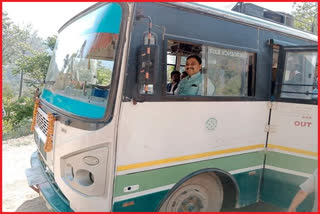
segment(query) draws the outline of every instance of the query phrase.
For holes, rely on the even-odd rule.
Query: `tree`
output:
[[[57,37],[57,35],[55,35],[48,37],[46,40],[45,45],[52,51],[53,51],[56,43]]]
[[[102,65],[101,61],[98,61],[97,70],[97,84],[104,85],[106,86],[111,84],[112,72],[111,70]]]
[[[2,15],[2,35],[3,43],[2,48],[3,62],[3,66],[7,65],[11,63],[22,54],[22,50],[28,49],[27,48],[26,41],[28,37],[28,32],[24,31],[12,22],[8,16],[7,12],[4,11]]]
[[[21,65],[24,60],[32,56],[39,53],[43,53],[47,51],[47,46],[45,46],[43,39],[39,38],[36,31],[33,30],[31,25],[24,26],[20,26],[12,22],[8,15],[8,14],[5,10],[2,15],[3,20],[2,25],[3,29],[2,33],[3,39],[2,51],[3,55],[2,74],[3,72],[3,82],[11,85],[13,90],[16,94],[19,90],[19,97],[21,94],[19,88],[19,81],[21,87],[20,77],[24,76],[22,71],[18,71],[17,65]],[[12,71],[16,71],[13,73]],[[39,56],[36,57],[39,58]]]
[[[295,19],[294,26],[299,29],[306,31],[312,32],[317,35],[318,31],[317,27],[318,25],[318,3],[316,2],[301,2],[299,3],[295,2],[294,5],[294,10],[292,13]]]
[[[56,41],[57,36],[53,36],[49,37],[42,43],[46,45],[48,49],[44,51],[45,50],[39,51],[33,51],[33,50],[27,55],[23,55],[18,59],[16,61],[15,66],[12,72],[15,74],[23,73],[25,74],[24,81],[29,86],[36,88],[42,87],[45,81],[46,76],[48,68],[50,63],[51,57],[50,53],[47,50],[53,51]]]
[[[42,40],[38,37],[37,32],[33,31],[32,26],[28,25],[23,27],[17,25],[13,23],[9,17],[7,12],[3,10],[2,18],[3,22],[2,23],[2,44],[3,66],[9,65],[15,62],[15,60],[22,56],[22,55],[29,54],[30,51],[35,50],[39,51],[40,50],[44,51],[45,47]]]
[[[7,117],[3,118],[3,139],[8,139],[25,135],[30,134],[30,127],[34,103],[33,98],[33,94],[29,92],[31,87],[29,86],[37,87],[42,86],[44,82],[48,67],[50,62],[51,54],[55,44],[56,36],[49,37],[46,41],[38,37],[37,32],[33,30],[31,25],[22,27],[13,23],[6,12],[4,11],[2,16],[3,20],[2,25],[3,47],[2,45],[3,61],[2,67],[3,75],[3,96],[2,98]],[[27,85],[25,92],[22,96],[17,99],[16,96],[16,92],[19,86],[18,85],[20,79],[18,74],[23,74],[24,80]]]
[[[43,85],[45,81],[45,79],[49,65],[51,57],[47,52],[36,52],[29,56],[23,56],[18,59],[16,63],[16,67],[13,69],[13,73],[16,74],[23,72],[26,76],[25,75],[24,82],[27,83],[29,87],[30,86],[37,88]]]

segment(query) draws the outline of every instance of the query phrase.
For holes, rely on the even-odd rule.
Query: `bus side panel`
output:
[[[263,177],[264,178],[263,183],[261,190],[260,200],[264,202],[271,203],[279,207],[288,208],[292,200],[295,195],[299,190],[299,185],[305,181],[308,177],[294,175],[289,173],[280,172],[275,170],[265,169]],[[297,211],[302,212],[311,212],[314,200],[314,192],[308,196],[298,208]]]
[[[266,135],[265,128],[268,118],[268,102],[146,102],[135,105],[127,102],[122,104],[120,117],[117,150],[117,174],[114,192],[114,202],[119,202],[143,195],[170,189],[183,178],[196,171],[208,168],[215,168],[224,170],[234,175],[240,188],[240,205],[246,205],[256,202],[258,197],[257,193],[259,188],[260,170],[263,166],[264,150]],[[207,126],[208,121],[216,121],[214,128]],[[127,187],[131,189],[138,188],[133,191],[125,191]]]
[[[117,150],[117,173],[114,191],[114,211],[132,211],[154,211],[157,204],[170,188],[181,179],[194,171],[207,167],[220,168],[215,164],[205,165],[200,164],[192,169],[191,164],[222,159],[226,156],[235,157],[234,155],[262,151],[266,140],[265,128],[267,124],[269,111],[267,102],[198,102],[146,102],[135,105],[126,101],[121,105]],[[154,25],[165,27],[167,35],[189,41],[221,46],[227,46],[257,52],[256,98],[268,100],[270,96],[272,55],[272,48],[266,45],[269,39],[277,39],[300,44],[306,42],[286,36],[244,25],[230,22],[201,14],[195,14],[188,11],[153,3],[138,3],[137,9],[147,16],[158,17],[152,20]],[[246,195],[251,183],[257,182],[258,178],[251,181],[246,174],[254,170],[259,178],[263,160],[263,154],[252,166],[252,159],[246,158],[247,162],[240,166],[234,162],[229,162],[230,167],[237,166],[233,169],[221,166],[226,171],[238,171],[238,173],[233,173],[240,187],[240,205],[247,205],[256,201],[258,187]],[[147,32],[147,24],[142,21],[135,21],[131,39],[128,72],[125,95],[132,98],[132,89],[135,83],[137,69],[137,55],[139,48],[143,43],[143,33]],[[161,29],[154,30],[157,36],[160,53],[160,64],[159,71],[166,72],[164,44],[161,40],[162,36]],[[217,120],[217,126],[214,131],[208,132],[205,127],[205,122],[212,120]],[[146,203],[139,205],[143,197],[148,197],[152,198]],[[188,170],[179,172],[179,166],[187,166]],[[165,169],[174,169],[170,172],[159,173]],[[159,77],[157,84],[166,82]],[[135,191],[125,191],[129,187]],[[146,176],[147,171],[154,174]],[[250,173],[252,177],[254,173]]]
[[[235,179],[239,187],[240,191],[239,206],[245,206],[257,202],[258,196],[258,190],[262,167],[263,151],[257,151],[244,154],[197,162],[146,171],[138,172],[126,175],[119,175],[116,177],[115,188],[115,194],[113,211],[156,211],[160,203],[165,197],[168,191],[178,182],[183,178],[198,170],[209,168],[218,168],[230,172]],[[128,193],[124,192],[125,188],[130,186],[132,187],[139,184],[139,190]]]
[[[271,115],[270,132],[267,152],[264,179],[261,192],[261,201],[270,202],[282,207],[288,207],[292,199],[299,189],[299,185],[305,181],[314,171],[317,167],[317,105],[312,105],[285,103],[280,103],[274,103]],[[298,210],[303,211],[311,211],[313,194],[311,194],[306,202],[299,206]]]
[[[315,156],[310,155],[309,151],[317,151],[317,127],[302,129],[293,126],[296,120],[300,121],[304,115],[303,111],[313,115],[313,120],[317,117],[316,110],[317,106],[286,103],[274,103],[275,108],[272,109],[270,130],[267,153],[266,160],[266,168],[263,175],[263,181],[261,191],[260,200],[282,207],[288,208],[293,197],[299,189],[299,186],[317,166],[317,162]],[[257,94],[263,93],[268,88],[263,88],[262,81],[266,81],[271,82],[272,58],[265,58],[266,55],[271,55],[272,47],[265,48],[268,40],[273,39],[284,43],[295,45],[312,45],[313,43],[274,32],[265,30],[259,30],[260,50],[257,61],[263,62],[258,64],[257,70],[258,70],[257,76],[259,76],[259,71],[266,69],[269,73],[266,79],[257,78],[257,85],[262,84],[261,87],[257,87]],[[312,207],[312,198],[314,197],[312,194],[308,196],[308,199],[297,209],[301,211],[310,211]],[[308,155],[301,155],[301,153],[289,152],[293,148],[302,151],[307,150]],[[318,121],[313,121],[314,126]],[[270,148],[273,147],[278,146],[277,148]]]
[[[186,161],[205,159],[212,156],[219,156],[230,155],[238,152],[243,153],[247,151],[264,148],[266,137],[265,127],[268,119],[268,106],[267,102],[149,102],[139,103],[136,105],[127,102],[122,104],[119,126],[118,143],[118,152],[117,163],[118,171],[125,171],[129,172],[140,171],[141,168],[152,169],[161,166],[168,166]],[[214,120],[216,125],[210,125]],[[175,157],[183,157],[183,159],[178,159]],[[152,162],[156,160],[162,160],[164,161]],[[196,156],[189,155],[199,154]]]

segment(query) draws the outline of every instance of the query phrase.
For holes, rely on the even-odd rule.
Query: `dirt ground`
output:
[[[2,186],[3,194],[2,196],[3,202],[2,206],[3,212],[47,212],[49,211],[45,204],[44,200],[34,191],[29,187],[25,174],[25,169],[30,168],[30,157],[32,153],[36,150],[36,146],[33,140],[33,135],[29,135],[29,136],[3,141],[3,156],[2,154],[3,160],[3,177],[2,175],[3,181]]]

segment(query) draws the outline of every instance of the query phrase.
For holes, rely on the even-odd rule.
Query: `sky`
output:
[[[33,29],[37,31],[39,36],[43,38],[56,34],[60,27],[77,14],[94,4],[94,2],[3,2],[3,10],[8,12],[10,18],[17,24],[24,26],[31,24]],[[251,2],[253,3],[271,10],[284,12],[289,13],[292,11],[293,2]],[[229,10],[237,3],[235,2],[205,2],[204,4],[213,7]]]

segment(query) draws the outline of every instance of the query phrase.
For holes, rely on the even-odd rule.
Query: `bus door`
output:
[[[290,47],[279,46],[279,52],[277,76],[273,101],[270,104],[271,111],[268,128],[268,136],[264,174],[260,197],[262,201],[269,202],[282,207],[288,207],[295,194],[298,190],[299,186],[306,178],[310,176],[317,167],[317,92],[318,88],[317,59],[317,46]],[[299,208],[303,211],[310,211],[312,207],[312,195]]]

